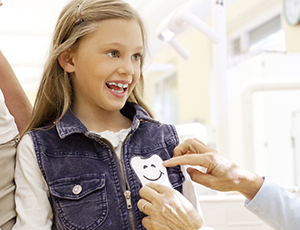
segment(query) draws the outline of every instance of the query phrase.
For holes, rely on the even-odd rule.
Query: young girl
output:
[[[144,159],[159,156],[163,161],[173,156],[173,150],[178,143],[178,137],[173,126],[162,124],[152,118],[150,111],[142,101],[143,83],[142,67],[144,62],[146,42],[143,24],[137,13],[127,4],[121,0],[72,0],[63,10],[57,22],[50,53],[44,72],[34,107],[33,117],[27,130],[18,147],[18,152],[15,176],[17,186],[16,195],[17,222],[13,229],[31,230],[56,229],[143,229],[141,220],[146,215],[137,208],[141,183],[131,164],[131,159],[138,156]],[[168,178],[173,188],[181,192],[186,189],[182,172],[179,167],[168,168]],[[183,195],[195,198],[194,189]]]

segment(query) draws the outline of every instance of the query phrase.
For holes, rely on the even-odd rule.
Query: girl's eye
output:
[[[132,57],[132,59],[137,61],[141,59],[141,54],[134,54]]]
[[[107,54],[112,57],[115,58],[119,57],[119,52],[115,50],[108,52]]]

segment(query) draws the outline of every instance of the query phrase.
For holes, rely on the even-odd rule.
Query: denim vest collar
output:
[[[64,116],[58,122],[56,126],[57,131],[60,138],[63,139],[72,134],[77,133],[88,133],[89,131],[85,126],[75,115],[70,108],[69,108]],[[127,102],[123,108],[121,109],[121,113],[128,118],[132,120],[131,130],[132,132],[136,130],[137,129],[139,125],[141,120],[152,122],[157,124],[161,123],[155,120],[150,117],[149,116],[146,111],[136,104],[135,103]]]

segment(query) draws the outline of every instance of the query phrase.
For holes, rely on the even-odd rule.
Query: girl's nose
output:
[[[118,70],[120,74],[126,74],[126,76],[129,75],[133,75],[134,73],[134,67],[131,59],[129,60],[123,60],[121,65]]]

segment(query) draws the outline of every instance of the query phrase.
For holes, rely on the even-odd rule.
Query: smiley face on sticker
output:
[[[170,182],[169,179],[166,168],[162,165],[163,160],[157,155],[154,155],[149,158],[143,158],[139,156],[136,156],[131,159],[131,165],[138,177],[143,186],[150,182],[153,182],[165,185],[169,187],[172,187]]]

